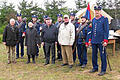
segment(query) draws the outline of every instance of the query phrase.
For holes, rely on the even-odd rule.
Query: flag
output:
[[[87,19],[91,20],[90,8],[89,2],[88,4],[85,16],[87,17]]]

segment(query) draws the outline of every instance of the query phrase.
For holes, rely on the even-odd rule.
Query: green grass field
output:
[[[118,51],[116,51],[116,55],[114,56],[112,56],[112,52],[111,49],[108,49],[107,51],[109,54],[110,61],[113,71],[110,71],[108,66],[106,75],[102,76],[101,77],[97,75],[98,73],[99,72],[91,74],[90,75],[89,71],[92,67],[91,60],[91,50],[88,51],[88,63],[86,68],[84,69],[81,68],[74,65],[75,66],[71,69],[68,68],[68,66],[62,67],[59,65],[63,62],[58,61],[57,60],[55,65],[51,64],[44,66],[44,64],[45,60],[43,55],[42,48],[40,50],[40,55],[38,59],[36,60],[36,64],[31,64],[33,63],[27,64],[25,64],[27,60],[26,52],[26,48],[25,50],[25,54],[24,59],[17,59],[17,63],[15,64],[7,64],[7,56],[5,47],[6,46],[1,43],[0,46],[0,80],[120,80],[120,50]],[[98,63],[100,66],[100,59],[99,57]],[[78,62],[78,58],[76,62],[77,64]],[[100,72],[100,67],[99,70]]]

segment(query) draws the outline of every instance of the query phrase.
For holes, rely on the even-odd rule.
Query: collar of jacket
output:
[[[99,19],[103,16],[101,15],[97,18],[97,17],[94,18],[98,20]]]
[[[66,25],[70,22],[67,22],[65,23],[64,21],[64,25]]]
[[[33,27],[29,27],[29,29],[33,29]]]
[[[52,24],[48,27],[47,23],[46,25],[46,28],[50,28],[54,25]]]
[[[86,22],[83,22],[85,23],[82,23],[83,26]]]
[[[9,23],[8,27],[12,27]],[[14,24],[13,29],[15,26]]]

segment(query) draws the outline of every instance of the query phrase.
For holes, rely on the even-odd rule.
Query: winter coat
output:
[[[15,46],[19,40],[19,31],[17,27],[16,26],[12,27],[10,24],[6,26],[4,30],[3,37],[3,42],[6,42],[6,46]]]
[[[60,26],[58,36],[58,42],[62,45],[73,45],[73,44],[75,40],[75,26],[71,23],[69,22],[66,26],[63,22]]]
[[[26,31],[26,37],[25,44],[27,47],[27,55],[36,55],[37,51],[37,44],[40,44],[40,38],[38,34],[37,35],[37,30],[34,28],[28,28]]]
[[[52,43],[57,41],[58,32],[57,27],[56,27],[52,24],[49,28],[47,25],[43,27],[41,35],[42,41],[43,42]]]

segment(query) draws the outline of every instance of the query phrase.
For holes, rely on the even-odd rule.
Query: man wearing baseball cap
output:
[[[62,52],[63,64],[61,66],[69,65],[69,68],[72,68],[73,66],[73,57],[72,50],[72,46],[75,40],[75,26],[71,23],[69,21],[69,16],[68,15],[64,15],[64,19],[63,19],[64,21],[65,22],[61,24],[59,30],[58,37],[58,41],[61,46]]]

